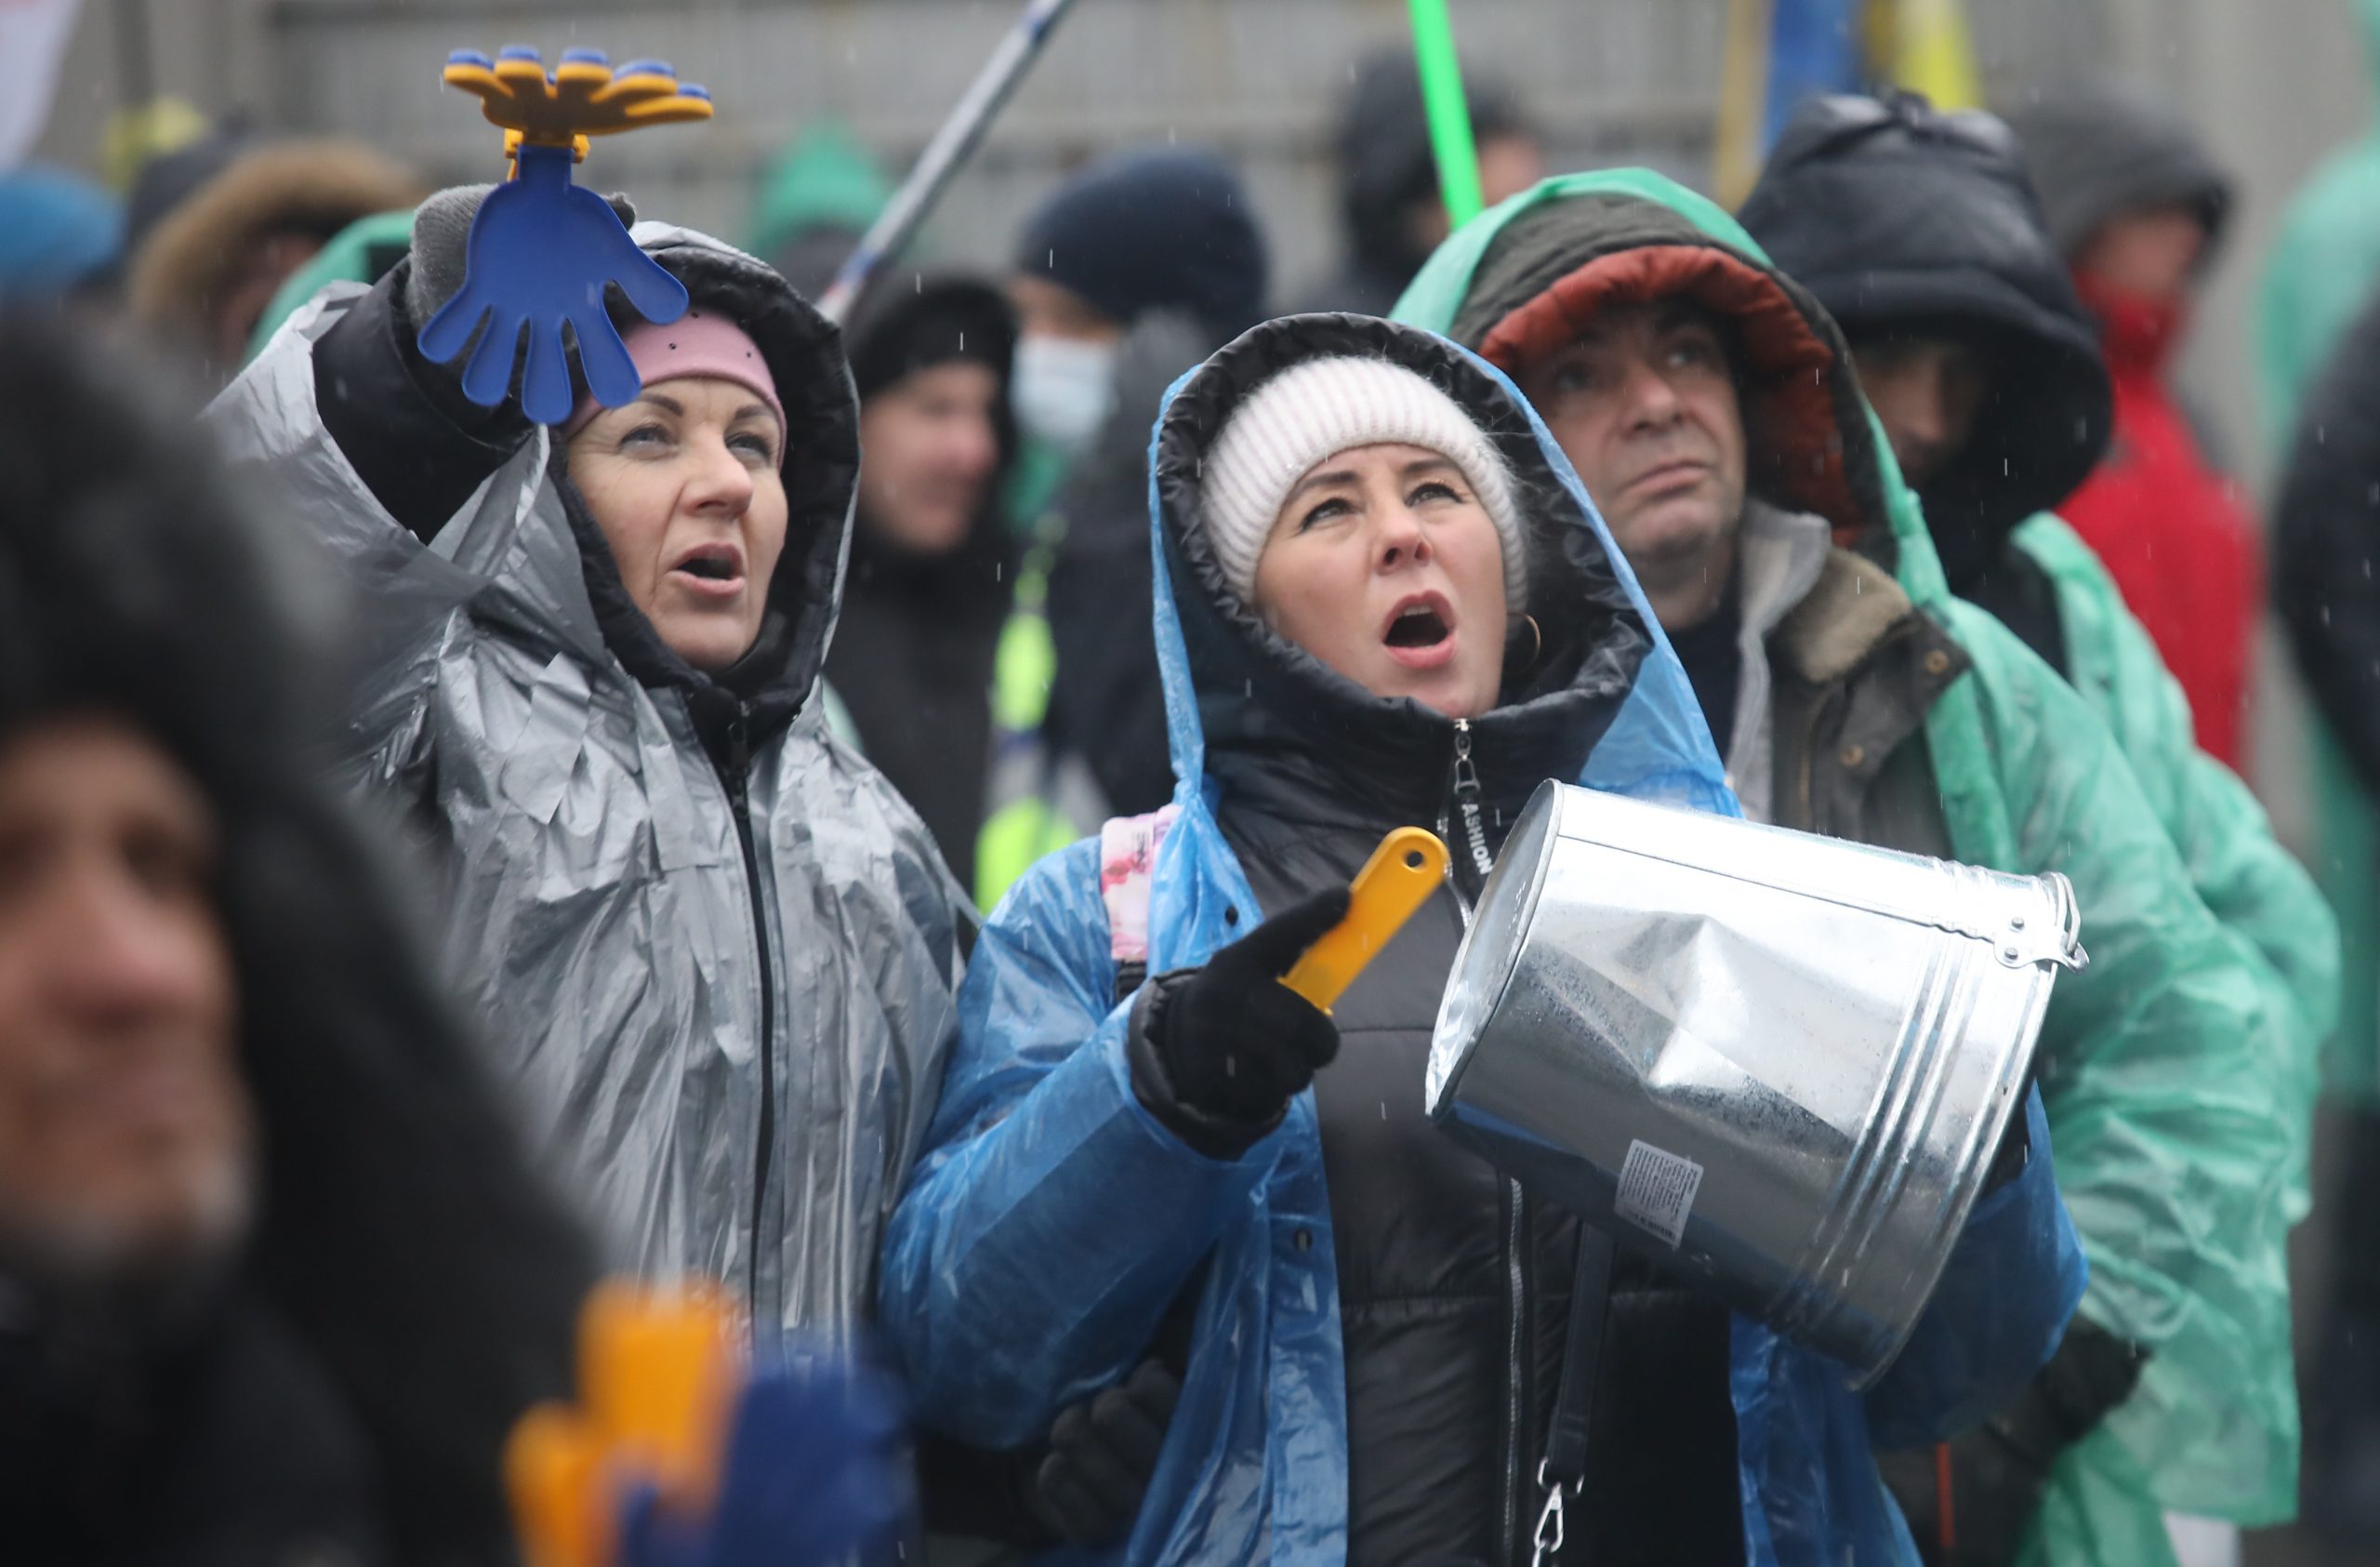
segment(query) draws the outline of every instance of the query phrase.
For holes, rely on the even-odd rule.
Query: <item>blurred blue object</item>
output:
[[[902,1404],[889,1376],[837,1358],[804,1359],[756,1371],[738,1403],[716,1506],[709,1519],[693,1519],[669,1511],[648,1486],[632,1496],[625,1507],[619,1560],[626,1567],[828,1567],[856,1551],[863,1556],[892,1540],[910,1507],[908,1470],[901,1450]]]
[[[123,204],[94,182],[54,166],[33,164],[0,175],[0,299],[16,301],[51,298],[66,292],[109,267],[121,255],[124,232]]]
[[[519,150],[517,176],[491,192],[480,206],[469,235],[465,286],[420,329],[419,348],[432,363],[447,363],[462,353],[483,319],[488,326],[462,376],[463,392],[484,407],[502,403],[509,390],[523,328],[528,339],[521,405],[531,419],[549,425],[567,421],[575,402],[566,360],[564,326],[574,331],[588,390],[604,406],[620,406],[639,395],[641,380],[604,308],[606,285],[617,285],[641,318],[660,325],[680,319],[690,304],[684,286],[638,247],[608,204],[598,193],[571,184],[572,151],[524,142]]]

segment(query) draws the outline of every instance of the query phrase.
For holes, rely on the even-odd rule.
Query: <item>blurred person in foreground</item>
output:
[[[1950,594],[1920,506],[1862,397],[1850,349],[1826,309],[1719,207],[1654,173],[1623,170],[1555,179],[1458,231],[1417,277],[1398,313],[1471,345],[1514,375],[1580,473],[1678,650],[1748,815],[1784,826],[2023,873],[2063,872],[2076,894],[2092,964],[2062,979],[2045,1015],[2037,1063],[2063,1191],[2093,1265],[2090,1288],[2052,1363],[1992,1415],[2029,1463],[2089,1432],[2069,1459],[2137,1494],[2145,1468],[2215,1494],[2247,1463],[2285,1474],[2294,1442],[2294,1399],[2273,1368],[2288,1360],[2287,1234],[2306,1099],[2290,1052],[2292,1016],[2256,976],[2256,958],[2207,911],[2148,797],[2093,709],[1996,618]],[[2165,1534],[2154,1510],[2102,1560],[2155,1561]],[[2218,1449],[2200,1439],[2211,1423],[2232,1437]]]
[[[2115,737],[2212,912],[2232,930],[2264,989],[2291,1019],[2289,1073],[2304,1096],[2296,1123],[2308,1130],[2316,1059],[2337,990],[2335,924],[2307,874],[2274,840],[2262,810],[2239,778],[2195,746],[2186,699],[2096,557],[2052,511],[2092,471],[2106,445],[2111,396],[2092,325],[2041,222],[2011,133],[1981,113],[1941,114],[1906,94],[1886,101],[1853,97],[1811,100],[1791,122],[1739,217],[1776,264],[1811,292],[1844,329],[1866,396],[1912,487],[1951,591],[1991,611],[2090,702]],[[1954,1444],[1955,1516],[1967,1560],[2013,1560],[2060,1449],[2046,1445],[2017,1457],[1989,1431]],[[2286,1514],[2292,1496],[2286,1466],[2240,1467],[2230,1494],[2125,1494],[2069,1475],[2043,1547],[2056,1560],[2109,1534],[2109,1510],[2167,1509],[2260,1522]],[[1936,1473],[1930,1462],[1900,1477],[1903,1503],[1936,1518]],[[2304,1148],[2294,1163],[2294,1214],[2308,1207]],[[2291,1366],[2278,1359],[2267,1377],[2285,1389]],[[1906,193],[1927,192],[1922,214],[1912,215]]]
[[[2090,480],[2062,504],[2059,513],[2104,563],[2188,698],[2198,744],[2243,777],[2248,770],[2249,701],[2265,589],[2262,542],[2235,482],[2223,472],[2169,383],[2199,292],[2230,209],[2231,187],[2194,129],[2173,109],[2129,86],[2107,84],[2046,91],[2008,112],[2052,237],[2097,326],[2115,393],[2115,422],[2109,452]]]
[[[977,844],[987,806],[995,660],[1010,609],[1019,550],[1000,509],[1000,484],[1015,447],[1007,387],[1015,339],[1014,318],[998,288],[965,277],[926,277],[914,287],[887,286],[865,305],[845,337],[860,403],[859,433],[863,457],[841,613],[824,671],[843,703],[867,758],[918,811],[961,885],[973,885]]]
[[[1337,272],[1310,291],[1302,308],[1384,315],[1448,230],[1415,57],[1408,46],[1378,51],[1352,67],[1332,142],[1340,181],[1342,255]],[[1489,207],[1537,182],[1543,173],[1541,151],[1511,90],[1493,79],[1473,73],[1463,82],[1484,204]]]
[[[126,394],[149,374],[56,328],[0,318],[0,1554],[29,1562],[506,1562],[512,1555],[497,1454],[515,1415],[568,1386],[573,1317],[591,1274],[588,1249],[537,1180],[371,855],[314,780],[302,671],[322,658],[294,636],[284,611],[298,573],[240,522],[195,435]]]
[[[2380,796],[2380,292],[2341,339],[2327,368],[2308,387],[2275,507],[2275,597],[2301,673],[2323,721],[2363,790]],[[2308,1522],[2345,1547],[2380,1549],[2380,1117],[2363,1109],[2349,1124],[2329,1313],[2311,1365],[2305,1496]],[[2364,859],[2363,877],[2380,877],[2380,862]]]
[[[1155,809],[1171,793],[1161,687],[1150,635],[1152,592],[1146,535],[1147,437],[1161,394],[1176,377],[1263,315],[1269,273],[1265,242],[1240,179],[1211,152],[1141,148],[1102,159],[1061,185],[1025,222],[1007,290],[1020,318],[1010,398],[1021,436],[1020,472],[1009,500],[1031,537],[1018,573],[1017,606],[1028,623],[1017,645],[1031,649],[1038,617],[1040,655],[1003,666],[995,819],[976,882],[985,908],[1028,866],[1111,814]]]

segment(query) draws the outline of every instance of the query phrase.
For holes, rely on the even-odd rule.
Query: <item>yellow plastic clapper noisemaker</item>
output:
[[[1445,878],[1449,852],[1435,833],[1410,827],[1395,830],[1382,840],[1353,882],[1347,917],[1308,949],[1281,982],[1326,1014]]]
[[[714,1291],[666,1292],[615,1282],[598,1286],[582,1310],[579,1335],[579,1404],[538,1404],[516,1423],[504,1452],[504,1476],[527,1567],[604,1567],[615,1558],[619,1503],[631,1483],[652,1483],[662,1496],[694,1512],[706,1511],[716,1498],[731,1412],[747,1373],[736,1315]]]
[[[614,71],[604,51],[588,48],[565,49],[557,67],[549,74],[536,48],[516,45],[504,47],[494,60],[477,50],[453,50],[442,73],[444,84],[481,98],[484,118],[508,131],[507,150],[516,152],[521,142],[571,148],[583,159],[590,136],[614,134],[648,126],[710,119],[715,110],[708,92],[699,85],[681,83],[668,62],[640,59]]]

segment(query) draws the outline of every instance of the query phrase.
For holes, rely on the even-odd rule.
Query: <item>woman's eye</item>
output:
[[[1574,392],[1588,390],[1593,378],[1588,368],[1578,365],[1567,365],[1557,368],[1553,375],[1553,386],[1559,392]]]
[[[776,457],[774,442],[765,435],[754,433],[739,433],[730,437],[729,444],[732,449],[762,464],[773,465]]]
[[[1351,509],[1345,499],[1332,498],[1322,501],[1307,511],[1300,521],[1300,531],[1304,531],[1349,513]]]
[[[1408,506],[1418,506],[1426,501],[1440,501],[1461,503],[1464,498],[1450,485],[1440,481],[1430,481],[1418,485],[1407,498]]]
[[[647,423],[631,429],[620,437],[619,447],[624,450],[633,446],[667,442],[668,433],[658,423]]]

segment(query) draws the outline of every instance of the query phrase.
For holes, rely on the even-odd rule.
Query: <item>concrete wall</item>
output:
[[[839,115],[898,168],[915,155],[1016,11],[1007,0],[148,0],[162,85],[211,110],[245,102],[275,125],[366,134],[444,179],[491,176],[496,159],[488,133],[461,100],[436,87],[436,69],[449,46],[530,41],[552,54],[575,42],[667,57],[716,93],[722,113],[706,128],[651,133],[603,148],[596,176],[700,226],[740,232],[760,163],[804,119]],[[1179,140],[1217,146],[1241,163],[1276,244],[1277,279],[1291,292],[1329,265],[1335,204],[1326,153],[1329,118],[1351,60],[1407,29],[1403,0],[1081,0],[939,217],[932,238],[946,259],[992,260],[1002,255],[1023,214],[1062,174],[1100,151],[1138,141]],[[1465,0],[1454,7],[1468,67],[1506,76],[1541,125],[1555,166],[1641,161],[1697,182],[1707,176],[1727,0]],[[1993,0],[1974,9],[1992,79],[2020,81],[2098,46],[2099,0]],[[113,22],[132,0],[89,0],[46,150],[81,163],[121,95]]]

